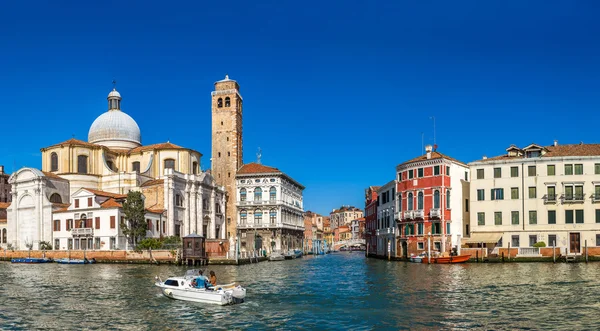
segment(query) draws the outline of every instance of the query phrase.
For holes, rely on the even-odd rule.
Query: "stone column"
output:
[[[168,212],[167,219],[167,236],[175,235],[174,234],[175,222],[174,217],[175,219],[175,213],[173,199],[173,178],[168,176],[165,179],[164,185],[167,192],[165,196],[166,201],[165,206]]]
[[[194,233],[198,234],[197,225],[197,208],[196,210],[197,200],[196,183],[192,183],[191,187],[190,202],[190,217],[191,215],[190,222],[190,233]]]
[[[191,210],[190,188],[190,181],[186,180],[183,199],[184,198],[185,199],[184,206],[185,207],[183,225],[182,228],[186,229],[181,232],[183,232],[183,236],[185,236],[191,233],[190,208]]]
[[[205,236],[203,224],[204,224],[204,217],[203,196],[203,188],[201,184],[199,187],[198,197],[197,202],[198,202],[197,206],[200,211],[198,214],[201,217],[198,221],[199,230],[198,233],[201,236]]]
[[[216,216],[215,203],[216,199],[215,198],[216,194],[214,186],[211,191],[211,193],[209,205],[209,209],[211,212],[211,221],[209,225],[209,230],[210,237],[208,238],[216,238],[216,232],[215,234],[216,228]]]

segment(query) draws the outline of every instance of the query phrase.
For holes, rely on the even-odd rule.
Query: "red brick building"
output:
[[[400,206],[396,219],[399,223],[400,231],[397,250],[400,256],[405,257],[427,251],[428,239],[431,238],[431,250],[442,253],[448,252],[459,243],[462,232],[462,224],[464,217],[464,198],[463,189],[469,178],[469,171],[467,165],[457,160],[432,150],[432,146],[427,146],[425,154],[397,166],[397,176],[398,180],[397,189]]]
[[[376,235],[377,223],[377,212],[378,198],[377,191],[381,186],[371,186],[365,190],[365,232],[365,240],[369,254],[377,252],[377,239]]]

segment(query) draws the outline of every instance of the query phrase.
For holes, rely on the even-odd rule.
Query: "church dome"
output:
[[[120,105],[121,97],[118,91],[113,89],[108,96],[109,106],[109,110],[98,117],[91,125],[88,135],[88,142],[102,145],[113,148],[121,148],[128,149],[137,147],[141,145],[141,135],[139,127],[133,118],[120,110]]]

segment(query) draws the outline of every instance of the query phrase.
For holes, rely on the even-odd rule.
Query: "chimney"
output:
[[[484,155],[483,158],[483,160],[486,160],[487,158],[488,157]]]
[[[0,165],[0,174],[4,174],[4,166],[2,165]]]
[[[558,144],[558,140],[554,140],[554,144],[552,145],[557,146]]]
[[[427,159],[431,159],[432,146],[430,145],[426,145],[425,147],[427,158]]]

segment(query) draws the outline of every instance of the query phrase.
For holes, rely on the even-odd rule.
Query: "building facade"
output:
[[[378,249],[377,241],[377,237],[376,233],[378,224],[377,222],[378,216],[378,194],[377,192],[380,186],[371,186],[365,190],[365,212],[364,210],[366,228],[365,231],[365,237],[367,248],[368,253],[376,254]]]
[[[395,219],[396,197],[396,188],[397,184],[396,180],[392,180],[379,188],[377,191],[377,209],[376,230],[377,250],[375,251],[377,256],[388,256],[389,253],[392,256],[396,256],[396,236],[397,230]]]
[[[426,251],[430,242],[431,250],[444,253],[460,245],[465,215],[463,184],[469,182],[469,169],[466,164],[435,151],[428,145],[426,149],[426,154],[398,165],[396,170],[398,183],[397,192],[397,216],[399,231],[398,251],[400,256],[406,257]]]
[[[11,201],[11,187],[8,180],[9,180],[10,175],[4,172],[4,165],[0,165],[0,203],[12,202]]]
[[[331,226],[334,228],[344,225],[349,225],[352,220],[357,219],[363,217],[363,211],[355,207],[351,206],[343,206],[338,209],[334,209],[330,214]]]
[[[212,172],[217,184],[224,187],[227,194],[225,210],[229,212],[226,222],[226,236],[232,243],[236,238],[236,224],[234,211],[236,210],[236,174],[238,170],[243,164],[243,151],[242,118],[243,100],[239,90],[239,85],[235,80],[231,80],[226,74],[226,78],[215,83],[215,90],[211,93],[212,99],[212,151],[211,166]],[[233,247],[229,247],[231,252]]]
[[[287,251],[291,249],[302,249],[305,228],[304,223],[303,196],[304,187],[289,176],[276,168],[266,166],[256,163],[250,163],[242,166],[238,171],[236,177],[236,185],[237,191],[235,195],[237,211],[237,236],[239,240],[239,250],[245,252],[264,250],[268,253],[275,251]]]
[[[559,145],[556,141],[553,145],[547,146],[532,144],[523,148],[512,145],[506,149],[506,154],[490,158],[484,158],[469,164],[472,175],[470,199],[471,203],[471,237],[465,240],[468,244],[478,246],[482,244],[490,249],[497,247],[505,247],[522,248],[531,247],[538,242],[543,242],[548,246],[559,246],[562,252],[570,254],[580,254],[586,242],[588,246],[600,246],[600,144]]]

